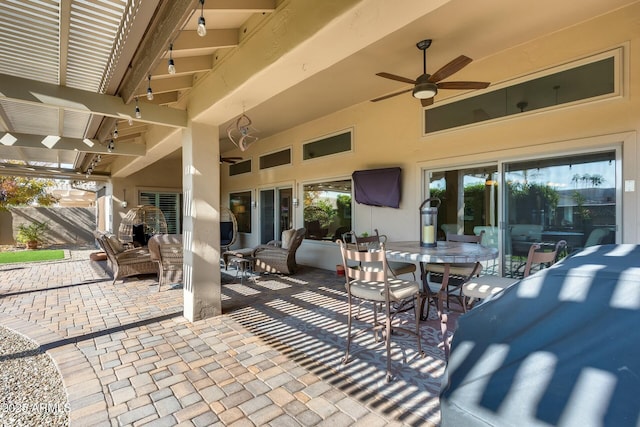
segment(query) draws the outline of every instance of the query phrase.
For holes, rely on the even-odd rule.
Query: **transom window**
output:
[[[344,152],[350,151],[352,146],[352,130],[349,130],[320,138],[303,144],[303,160],[307,160]]]
[[[425,125],[424,130],[426,134],[509,116],[513,116],[533,111],[585,100],[614,95],[620,91],[619,85],[620,81],[618,72],[621,54],[621,48],[584,60],[568,69],[550,71],[541,76],[517,84],[426,109],[424,113]]]

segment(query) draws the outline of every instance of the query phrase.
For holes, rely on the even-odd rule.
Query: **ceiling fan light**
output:
[[[436,95],[438,90],[436,84],[432,82],[428,81],[429,75],[424,74],[416,80],[416,84],[414,88],[412,93],[415,98],[420,99],[427,99],[432,98]]]

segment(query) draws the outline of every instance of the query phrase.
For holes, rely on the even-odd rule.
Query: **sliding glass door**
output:
[[[497,165],[485,165],[475,167],[432,172],[429,185],[430,197],[437,197],[442,201],[438,213],[438,222],[439,226],[438,235],[439,240],[446,240],[446,233],[461,234],[479,234],[484,230],[486,239],[491,239],[485,243],[497,246],[497,240],[491,237],[497,232],[498,216],[498,203]]]
[[[505,216],[503,261],[506,268],[505,275],[518,276],[532,242],[539,242],[553,247],[561,240],[567,241],[567,254],[589,246],[615,242],[618,221],[617,196],[616,161],[615,151],[602,152],[508,163],[503,166],[503,180],[505,184],[504,208]]]
[[[260,190],[259,202],[260,206],[260,242],[264,244],[271,240],[279,240],[284,230],[292,228],[293,222],[291,215],[292,209],[292,188],[275,188],[273,189],[266,189]]]
[[[498,248],[498,196],[497,165],[494,164],[432,172],[429,185],[430,197],[438,197],[441,201],[440,207],[438,211],[438,240],[446,240],[446,234],[482,235],[482,245]],[[485,273],[497,274],[497,260],[484,263],[483,268]]]
[[[604,151],[500,163],[491,165],[481,165],[428,171],[429,196],[442,199],[438,214],[438,240],[445,240],[447,233],[484,235],[482,244],[498,248],[500,252],[499,263],[487,264],[484,273],[517,277],[521,275],[529,248],[534,241],[553,248],[562,239],[568,244],[562,256],[589,246],[616,242],[621,219],[619,165],[615,148]]]

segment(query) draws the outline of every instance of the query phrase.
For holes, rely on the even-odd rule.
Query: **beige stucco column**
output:
[[[221,314],[221,286],[219,261],[220,253],[219,209],[220,205],[219,150],[218,127],[193,122],[183,133],[182,149],[183,169],[184,219],[183,226],[184,260],[184,315],[190,322]]]

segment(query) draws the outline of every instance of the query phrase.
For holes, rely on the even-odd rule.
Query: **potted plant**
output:
[[[49,225],[45,222],[34,221],[33,223],[29,224],[20,224],[18,227],[17,241],[26,245],[27,249],[36,249],[39,244],[43,242],[45,233],[49,230]]]

